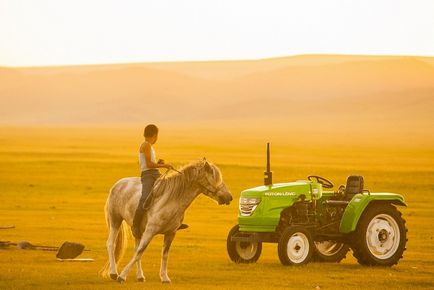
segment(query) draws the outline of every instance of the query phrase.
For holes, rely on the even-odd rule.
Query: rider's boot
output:
[[[177,230],[187,229],[189,226],[190,225],[185,224],[181,224],[178,228]]]
[[[134,219],[131,228],[133,236],[137,239],[140,239],[141,237],[141,223],[143,218],[144,212],[144,210],[138,208],[135,213]]]

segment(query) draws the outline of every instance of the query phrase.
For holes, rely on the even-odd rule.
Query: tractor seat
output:
[[[364,180],[362,176],[350,176],[347,178],[347,182],[344,193],[344,200],[339,199],[337,200],[330,199],[325,201],[326,205],[337,206],[347,206],[352,198],[357,194],[363,192],[364,182]]]
[[[345,189],[345,195],[347,199],[351,199],[355,194],[362,193],[364,188],[364,181],[363,176],[349,176],[347,179],[347,183]]]

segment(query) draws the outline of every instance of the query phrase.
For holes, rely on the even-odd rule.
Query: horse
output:
[[[118,180],[111,189],[105,205],[105,214],[109,232],[106,244],[108,253],[108,261],[100,272],[104,277],[108,277],[121,283],[125,282],[128,274],[135,263],[137,267],[137,281],[144,282],[145,278],[141,265],[141,256],[154,236],[158,234],[164,235],[160,271],[160,276],[162,283],[171,283],[167,270],[167,265],[169,250],[177,230],[182,223],[185,211],[197,196],[202,193],[218,202],[219,205],[228,204],[232,201],[232,195],[223,181],[221,172],[217,166],[204,159],[186,165],[177,171],[167,174],[167,172],[157,179],[151,192],[145,204],[146,211],[141,224],[141,230],[142,234],[140,239],[135,239],[135,251],[132,258],[118,276],[117,266],[124,254],[127,246],[127,240],[130,230],[128,225],[132,224],[135,212],[141,196],[141,181],[139,177],[129,177]]]

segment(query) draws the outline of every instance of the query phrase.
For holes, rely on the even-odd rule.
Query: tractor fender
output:
[[[399,206],[407,206],[404,199],[402,195],[394,193],[365,193],[363,194],[356,194],[351,200],[345,210],[342,217],[339,232],[346,234],[352,232],[356,229],[359,220],[363,213],[370,203],[377,202],[385,202]]]

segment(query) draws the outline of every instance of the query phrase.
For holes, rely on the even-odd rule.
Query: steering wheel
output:
[[[308,180],[314,182],[320,183],[325,188],[333,188],[333,183],[327,179],[319,176],[311,175],[313,176],[308,176]]]

